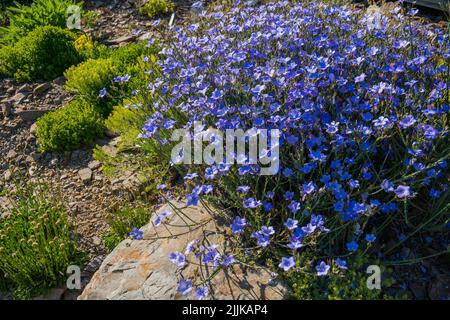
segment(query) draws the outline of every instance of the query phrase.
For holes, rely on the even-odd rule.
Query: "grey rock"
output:
[[[36,134],[37,130],[37,123],[33,123],[30,128],[30,134],[32,135]]]
[[[91,181],[92,177],[92,170],[88,168],[85,168],[78,171],[78,174],[83,183],[87,183]]]
[[[100,161],[96,160],[93,161],[88,164],[89,169],[94,170],[99,169],[101,166],[102,165]]]
[[[29,84],[26,84],[22,85],[22,86],[18,88],[16,92],[21,93],[30,93],[32,90],[32,86]]]
[[[51,110],[48,109],[40,109],[36,110],[20,110],[16,112],[17,115],[21,117],[24,121],[29,122],[33,122],[35,121],[45,114]]]
[[[9,117],[11,114],[11,104],[9,103],[3,103],[1,107],[1,110],[4,117]]]
[[[37,96],[43,93],[51,88],[51,83],[47,82],[43,83],[34,88],[33,93],[34,96]]]
[[[4,178],[6,181],[10,181],[12,177],[12,173],[11,170],[8,169],[4,174]]]
[[[206,275],[211,273],[211,268],[190,263],[181,270],[168,260],[168,254],[175,251],[184,252],[186,245],[193,240],[197,240],[202,244],[210,243],[219,245],[221,251],[225,242],[224,233],[230,232],[225,228],[217,225],[215,220],[203,207],[188,207],[180,210],[192,221],[193,226],[186,226],[179,214],[171,214],[170,225],[156,229],[151,223],[143,227],[144,240],[134,240],[128,239],[119,244],[105,259],[100,267],[82,293],[77,299],[82,300],[97,299],[120,300],[136,300],[185,299],[176,292],[177,283],[181,276],[185,279],[203,278],[210,290],[209,299],[241,299],[245,300],[276,299],[284,299],[289,289],[282,282],[274,279],[275,275],[264,267],[257,267],[244,269],[241,265],[236,264],[230,267],[226,271],[222,270],[209,280]],[[159,210],[173,210],[171,206],[167,205]],[[182,208],[185,203],[173,203],[178,208]],[[191,294],[187,299],[194,299]]]
[[[63,76],[61,76],[53,80],[53,83],[57,85],[62,86],[64,85],[67,79]]]
[[[7,153],[6,158],[8,160],[12,160],[16,158],[18,154],[13,150],[11,150]]]
[[[131,42],[136,39],[136,36],[132,35],[125,35],[115,39],[107,40],[107,44],[112,45],[118,45],[123,43],[127,43]]]
[[[9,99],[8,99],[11,103],[15,105],[19,104],[24,101],[29,94],[30,93],[19,92],[18,93],[14,95],[14,96]]]

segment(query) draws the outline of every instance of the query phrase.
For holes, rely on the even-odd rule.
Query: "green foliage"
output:
[[[388,299],[392,298],[386,293],[386,289],[390,286],[392,279],[384,268],[380,267],[383,275],[381,289],[376,289],[370,290],[367,286],[367,278],[371,275],[366,273],[366,267],[372,264],[380,265],[379,262],[370,263],[364,256],[353,257],[347,260],[348,264],[348,270],[339,269],[335,263],[331,263],[331,268],[329,272],[326,276],[318,276],[315,271],[314,267],[307,263],[310,259],[306,258],[307,255],[303,254],[299,256],[298,263],[305,266],[303,273],[294,272],[288,273],[287,277],[292,286],[292,297],[296,299],[303,300],[315,299],[322,300],[359,300]]]
[[[145,77],[139,76],[143,74],[140,59],[155,52],[155,47],[148,47],[142,44],[132,44],[128,46],[115,49],[106,49],[100,46],[92,56],[101,56],[101,58],[95,59],[89,59],[81,64],[68,69],[65,73],[67,80],[66,86],[67,90],[95,105],[99,106],[104,116],[108,116],[114,106],[120,103],[124,98],[129,97],[133,88],[143,85]],[[80,51],[82,47],[84,51],[95,50],[95,45],[82,36],[77,41],[77,47]],[[122,75],[127,74],[131,76],[130,82],[124,83],[113,83],[114,76]],[[101,99],[98,94],[103,88],[107,88],[107,95]]]
[[[30,184],[26,186],[17,186],[17,191],[9,195],[15,199],[9,215],[0,222],[0,274],[4,274],[7,281],[15,290],[15,296],[19,298],[29,298],[48,289],[61,284],[66,278],[66,271],[68,266],[73,264],[80,265],[84,256],[78,251],[76,242],[72,238],[70,225],[64,208],[60,201],[50,194],[44,185]]]
[[[84,99],[93,105],[100,104],[101,100],[99,97],[99,93],[101,89],[110,87],[113,79],[117,72],[117,69],[114,65],[112,59],[109,58],[105,59],[90,59],[76,66],[69,68],[65,73],[67,80],[66,85],[66,89],[71,92]],[[103,111],[107,114],[109,111]]]
[[[64,107],[55,111],[48,113],[37,121],[37,138],[40,150],[44,152],[53,151],[68,151],[90,143],[96,138],[102,135],[103,131],[103,120],[101,115],[95,107],[81,100],[74,100]]]
[[[164,15],[173,12],[174,8],[174,4],[169,0],[149,0],[139,9],[139,13],[147,15],[151,18]]]
[[[144,125],[146,118],[145,113],[138,109],[128,108],[123,107],[125,106],[116,106],[111,114],[105,122],[105,126],[113,132],[121,135],[121,141],[120,146],[125,148],[130,147],[134,145],[143,125]],[[131,101],[125,100],[123,105],[132,103]]]
[[[54,26],[62,28],[66,28],[67,18],[67,8],[73,5],[78,5],[81,9],[82,2],[74,0],[35,0],[29,7],[27,3],[22,4],[15,2],[16,6],[8,7],[6,14],[9,20],[9,26],[0,28],[0,43],[5,44],[12,44],[36,28],[46,26]]]
[[[136,227],[138,228],[143,226],[149,222],[150,216],[147,210],[143,206],[139,206],[133,207],[130,205],[126,205],[125,207],[121,208],[112,213],[107,217],[107,221],[110,227],[109,232],[103,237],[104,241],[106,247],[110,250],[114,249],[121,241],[128,237],[129,232]]]
[[[81,56],[77,51],[74,44],[75,36],[70,31],[64,30],[58,27],[39,27],[21,39],[14,45],[4,47],[0,49],[0,76],[12,76],[19,82],[31,81],[36,79],[47,80],[53,79],[61,75],[65,69],[81,60]]]

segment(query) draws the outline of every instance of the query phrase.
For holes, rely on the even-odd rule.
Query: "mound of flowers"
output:
[[[144,93],[152,102],[144,107],[150,111],[139,142],[143,148],[167,158],[174,144],[170,139],[175,129],[194,130],[200,121],[202,133],[207,134],[210,129],[279,130],[279,142],[271,140],[267,148],[258,152],[270,156],[277,148],[281,166],[271,175],[261,175],[262,167],[246,158],[238,166],[226,162],[198,165],[172,164],[183,174],[188,205],[211,203],[220,208],[231,229],[226,252],[219,252],[214,244],[203,245],[201,241],[193,241],[184,252],[174,252],[169,258],[182,269],[188,263],[204,264],[214,271],[238,263],[251,266],[254,262],[266,264],[294,283],[299,275],[313,275],[320,278],[349,273],[355,257],[363,256],[372,261],[394,257],[401,244],[426,234],[441,243],[445,252],[448,245],[450,200],[448,159],[450,155],[449,122],[449,34],[439,28],[410,22],[415,11],[404,12],[400,7],[388,12],[374,11],[366,14],[345,6],[332,6],[310,1],[295,3],[280,1],[256,6],[237,2],[232,8],[216,7],[213,12],[201,11],[198,22],[186,27],[174,27],[166,35],[168,41],[160,54],[164,57],[153,71],[155,78]],[[180,276],[178,292],[204,299],[210,289],[204,279],[184,279]],[[155,224],[162,225],[169,215],[155,217]],[[165,196],[170,192],[159,186]],[[216,142],[212,133],[209,144]]]

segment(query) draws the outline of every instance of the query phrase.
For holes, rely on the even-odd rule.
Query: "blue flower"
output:
[[[316,188],[313,182],[309,182],[303,185],[303,191],[308,195],[312,193],[313,191],[314,193],[315,188]]]
[[[153,221],[155,227],[159,227],[163,221],[169,217],[172,213],[172,212],[168,210],[163,210],[165,211],[160,212]]]
[[[177,292],[184,296],[187,296],[192,290],[192,281],[190,280],[180,280],[179,284],[177,288]]]
[[[199,195],[195,193],[190,193],[192,194],[187,195],[187,198],[186,196],[187,201],[186,205],[189,206],[197,206],[200,199]]]
[[[289,210],[294,214],[298,212],[300,210],[301,206],[299,202],[292,200],[290,204],[288,206]]]
[[[143,232],[140,230],[136,228],[132,228],[134,229],[128,234],[135,240],[142,240],[143,238]]]
[[[347,264],[345,260],[342,260],[339,258],[338,257],[335,261],[337,265],[340,269],[347,269]]]
[[[287,271],[294,267],[295,267],[296,264],[295,259],[292,255],[291,257],[282,257],[282,260],[280,264],[279,263],[279,268],[284,269],[282,270]]]
[[[399,185],[394,191],[397,196],[397,197],[401,199],[410,197],[412,194],[409,186],[401,185]]]
[[[275,232],[273,228],[274,227],[268,226],[270,227],[263,226],[259,231],[252,233],[251,237],[254,238],[256,238],[258,246],[265,247],[270,244],[270,236],[274,234]]]
[[[319,276],[323,276],[327,275],[330,268],[329,264],[328,266],[324,261],[321,261],[316,267],[317,275]]]
[[[264,202],[263,204],[263,208],[265,212],[270,212],[273,208],[273,204],[269,202]]]
[[[370,242],[371,243],[375,241],[376,240],[376,236],[373,234],[366,234],[366,238],[365,236],[366,241]]]
[[[253,198],[247,198],[249,199],[244,199],[243,207],[246,208],[254,209],[262,205],[261,201],[257,200]]]
[[[346,246],[348,251],[352,252],[356,251],[359,247],[357,243],[354,241],[352,241],[346,244]]]
[[[400,122],[399,120],[399,125],[402,129],[406,129],[412,126],[416,123],[416,119],[411,115],[406,115]]]
[[[246,219],[244,218],[239,217],[235,217],[230,227],[232,231],[233,234],[238,234],[242,232],[244,227],[247,226]]]
[[[197,288],[197,289],[194,294],[195,298],[199,299],[197,300],[202,300],[206,298],[208,294],[209,290],[208,287],[204,286],[205,287],[201,287]]]
[[[100,90],[99,93],[98,97],[101,98],[105,97],[106,93],[107,95],[107,90],[108,89],[104,88]]]
[[[238,192],[245,193],[249,191],[250,187],[248,186],[240,186],[236,188],[237,193]]]
[[[176,251],[169,254],[169,261],[173,263],[179,267],[184,267],[186,263],[186,257],[181,253],[177,251]]]
[[[224,266],[228,266],[236,262],[235,258],[231,255],[224,255],[222,258],[222,263],[220,263]]]
[[[298,222],[298,220],[293,220],[295,219],[288,218],[288,219],[285,223],[284,225],[290,230],[292,230],[296,228],[297,228]]]

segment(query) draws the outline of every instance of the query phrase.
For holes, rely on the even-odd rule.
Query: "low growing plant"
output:
[[[139,8],[139,12],[148,16],[152,18],[165,15],[171,13],[174,9],[174,5],[172,1],[168,0],[148,0],[143,6]]]
[[[0,274],[5,274],[5,280],[13,287],[16,298],[30,298],[49,289],[62,284],[67,279],[66,270],[69,265],[81,265],[84,255],[78,250],[76,241],[74,240],[71,226],[68,220],[66,211],[60,202],[43,184],[29,184],[25,186],[16,186],[17,191],[9,194],[14,203],[8,215],[0,221]]]
[[[9,25],[6,27],[0,27],[0,44],[9,45],[13,44],[21,38],[38,27],[51,26],[66,28],[68,16],[67,9],[71,6],[75,5],[81,8],[83,3],[82,1],[70,0],[36,0],[31,3],[30,1],[15,2],[15,6],[7,7],[7,17],[9,21]]]
[[[68,151],[89,144],[97,138],[102,136],[104,128],[102,115],[96,107],[91,105],[84,101],[80,100],[74,100],[62,108],[48,113],[38,120],[37,125],[37,140],[39,145],[39,149],[43,152],[60,151]]]
[[[80,62],[82,58],[76,49],[74,43],[76,37],[72,32],[56,27],[39,27],[31,32],[14,44],[0,48],[0,75],[13,77],[19,82],[24,82],[38,79],[43,80],[51,80],[63,74],[64,70],[71,66]]]
[[[110,250],[113,250],[120,242],[128,237],[131,230],[136,227],[141,227],[147,224],[150,219],[149,210],[142,206],[135,206],[127,205],[113,212],[108,215],[107,219],[110,229],[108,233],[104,235],[103,239],[106,247]]]

